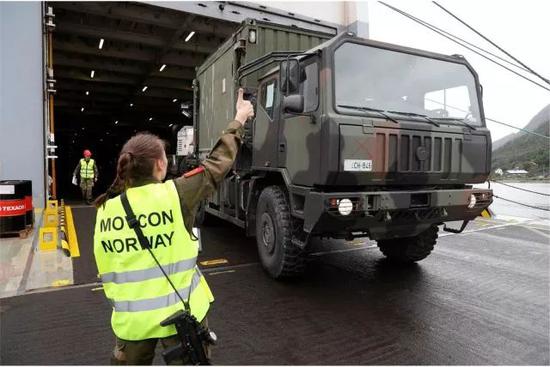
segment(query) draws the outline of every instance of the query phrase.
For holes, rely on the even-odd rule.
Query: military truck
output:
[[[248,19],[234,35],[198,68],[194,88],[193,116],[196,157],[205,158],[227,123],[235,113],[236,90],[242,86],[255,105],[256,116],[247,125],[243,144],[233,168],[216,193],[202,204],[196,220],[203,223],[210,216],[218,217],[243,228],[247,236],[255,236],[260,259],[265,270],[276,279],[301,274],[312,237],[322,237],[351,240],[358,237],[375,239],[384,256],[398,262],[416,262],[428,256],[436,243],[439,224],[446,230],[458,232],[492,203],[492,190],[472,188],[472,184],[484,182],[490,173],[491,137],[485,123],[482,101],[482,89],[475,71],[461,55],[448,56],[360,38],[350,33],[336,35],[317,33]],[[461,221],[461,228],[449,228],[444,222]]]

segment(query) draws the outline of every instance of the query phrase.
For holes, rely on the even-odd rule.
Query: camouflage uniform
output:
[[[195,170],[196,174],[187,175],[188,177],[181,177],[173,179],[179,196],[185,228],[193,236],[191,231],[193,226],[195,216],[200,202],[206,198],[217,189],[219,184],[233,165],[241,144],[243,129],[239,121],[232,121],[217,142],[208,157],[201,163],[202,169]],[[177,335],[165,338],[156,338],[139,341],[125,341],[117,338],[113,356],[112,364],[152,364],[156,345],[159,339],[164,349],[180,342]],[[148,184],[156,181],[151,180],[142,182],[135,186]],[[176,361],[176,364],[188,364],[188,360]],[[206,318],[201,323],[206,327],[208,323]],[[205,347],[208,357],[210,353],[209,347]]]
[[[92,200],[92,189],[94,185],[98,178],[98,174],[97,163],[93,164],[94,174],[94,178],[84,178],[80,177],[80,186],[83,200],[88,204],[90,204]],[[73,176],[80,176],[81,168],[80,160],[73,173]]]

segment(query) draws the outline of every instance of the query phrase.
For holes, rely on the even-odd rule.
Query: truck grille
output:
[[[411,134],[406,134],[376,133],[376,142],[377,152],[384,152],[385,157],[382,161],[385,163],[385,167],[378,167],[387,172],[435,172],[449,175],[452,172],[461,172],[463,139],[460,137],[448,137],[426,136]]]

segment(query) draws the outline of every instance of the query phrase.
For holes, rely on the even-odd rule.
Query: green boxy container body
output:
[[[195,117],[195,134],[198,138],[197,148],[200,155],[209,152],[228,123],[233,118],[235,111],[235,99],[238,82],[235,78],[238,68],[273,51],[305,51],[315,47],[336,35],[334,34],[322,33],[252,20],[247,20],[225,43],[198,68],[196,80],[198,87],[195,91],[197,99],[198,110]],[[241,84],[253,88],[257,86],[258,79],[264,73],[276,66],[276,64],[272,64],[257,72],[252,74],[243,79]],[[251,42],[251,32],[255,34],[255,42]]]

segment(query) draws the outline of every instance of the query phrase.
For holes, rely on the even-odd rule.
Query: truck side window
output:
[[[305,73],[306,79],[302,82],[300,87],[302,95],[304,96],[304,112],[311,112],[317,110],[319,96],[318,93],[318,65],[316,61],[307,65],[303,66]]]
[[[261,105],[271,119],[273,119],[274,107],[276,94],[277,82],[276,80],[272,80],[266,82],[261,89]]]

